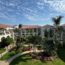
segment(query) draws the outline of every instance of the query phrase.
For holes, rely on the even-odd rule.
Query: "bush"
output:
[[[8,46],[10,43],[13,43],[13,39],[8,36],[5,41],[5,42]]]
[[[0,44],[1,48],[5,47],[7,44],[5,42],[6,38],[4,37],[2,37],[1,40]]]
[[[0,44],[0,48],[2,48],[9,45],[9,44],[13,42],[13,39],[8,36],[7,38],[3,37],[1,40]]]

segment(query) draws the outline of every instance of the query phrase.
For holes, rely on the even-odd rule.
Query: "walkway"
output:
[[[5,61],[0,61],[0,65],[9,65],[9,63]]]
[[[8,53],[8,51],[12,49],[12,48],[16,46],[14,44],[10,44],[9,46],[4,49],[6,49],[5,52],[4,52],[0,54],[0,58],[7,53]]]
[[[36,51],[32,50],[30,51],[26,51],[22,53],[19,53],[9,59],[5,61],[0,61],[0,65],[8,65],[16,58],[22,55],[34,52],[38,52],[36,53],[41,52],[43,52],[43,50],[34,50]]]
[[[7,53],[8,53],[8,51],[14,47],[16,46],[12,44],[10,44],[7,48],[6,46],[6,51],[0,54],[0,58]],[[0,61],[0,65],[8,65],[10,64],[6,61]]]
[[[32,50],[30,51],[26,51],[22,53],[17,54],[11,58],[6,61],[10,64],[15,58],[16,58],[22,55],[34,52],[43,52],[43,50],[35,50],[37,51]]]

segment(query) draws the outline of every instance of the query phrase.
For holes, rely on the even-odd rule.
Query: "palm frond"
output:
[[[62,17],[63,16],[59,16],[55,18],[52,18],[53,22],[57,25],[59,25]]]

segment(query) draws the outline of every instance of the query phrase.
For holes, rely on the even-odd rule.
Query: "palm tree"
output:
[[[22,24],[19,24],[18,28],[18,32],[17,30],[18,34],[16,42],[17,50],[21,45],[20,46],[21,40],[21,32]]]
[[[22,26],[22,24],[19,24],[18,28],[19,26],[19,30]]]
[[[54,38],[53,38],[55,46],[56,44],[59,45],[55,42],[57,41],[58,43],[60,40],[58,40],[58,35],[60,36],[62,36],[58,34],[60,33],[60,30],[58,30],[62,27],[60,27],[60,23],[62,18],[62,16],[57,16],[59,17],[53,18],[52,19],[54,23]],[[59,38],[61,39],[61,37]]]
[[[60,25],[61,20],[62,16],[59,16],[55,18],[52,18],[53,21],[56,27]]]
[[[21,34],[22,24],[19,24],[18,29],[19,27],[19,37],[21,37]]]

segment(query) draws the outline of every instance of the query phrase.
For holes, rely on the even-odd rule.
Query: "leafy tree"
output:
[[[8,45],[5,43],[6,38],[4,37],[2,37],[1,40],[0,45],[2,49],[4,47]]]
[[[42,39],[40,36],[31,36],[27,37],[27,42],[34,44],[34,45],[39,44],[40,44],[40,43]]]
[[[30,43],[29,44],[31,43],[32,45],[32,47],[35,51],[34,46],[35,48],[37,44],[38,45],[42,44],[42,38],[39,36],[31,36],[27,37],[26,43]]]
[[[3,37],[1,40],[0,44],[2,48],[9,45],[11,43],[13,43],[13,39],[8,36],[6,37],[8,38]]]
[[[43,50],[50,55],[54,55],[53,54],[55,55],[55,47],[53,41],[52,37],[53,39],[53,30],[50,28],[49,30],[45,29],[44,32],[44,36],[42,46],[43,46]]]
[[[5,43],[8,45],[12,43],[13,43],[13,39],[8,36],[7,37],[5,40]]]
[[[44,47],[43,48],[45,51],[46,52],[50,55],[54,56],[55,54],[56,56],[55,52],[56,54],[54,45],[53,40],[45,40],[43,44]]]

